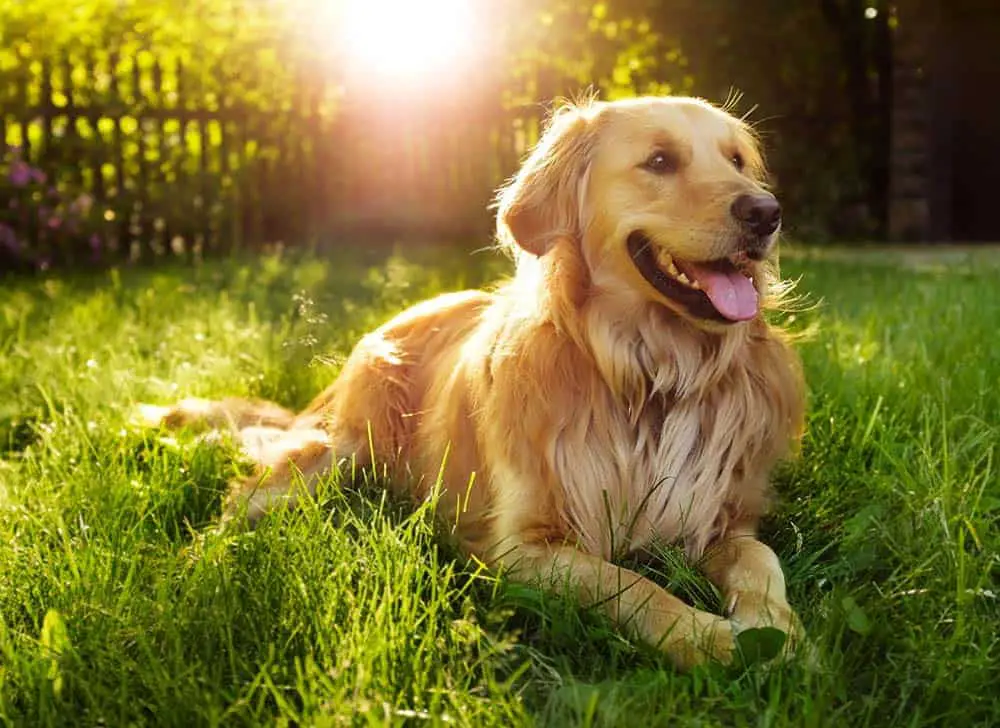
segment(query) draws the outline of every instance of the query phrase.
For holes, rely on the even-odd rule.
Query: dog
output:
[[[237,430],[257,472],[233,486],[224,506],[223,522],[254,522],[276,506],[291,506],[325,474],[347,461],[387,468],[396,489],[419,500],[437,494],[439,511],[464,551],[517,579],[571,592],[585,604],[597,606],[625,631],[660,649],[682,670],[710,660],[730,662],[740,630],[772,626],[788,634],[786,649],[802,637],[801,623],[787,602],[784,577],[776,554],[757,539],[757,526],[769,503],[769,476],[776,463],[793,453],[804,428],[804,385],[801,368],[787,336],[763,317],[781,296],[775,260],[782,208],[767,187],[759,144],[751,128],[721,108],[693,98],[647,97],[620,101],[567,104],[553,113],[540,140],[497,198],[497,241],[515,257],[515,274],[495,290],[451,293],[419,303],[359,340],[335,381],[300,414],[267,402],[187,400],[172,407],[145,406],[145,421],[171,427],[196,425]],[[725,617],[693,608],[648,579],[612,562],[655,542],[679,543],[721,592]]]

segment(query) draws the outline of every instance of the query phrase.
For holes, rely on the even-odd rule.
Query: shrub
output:
[[[0,267],[45,269],[57,262],[100,263],[105,242],[93,219],[94,201],[91,195],[50,179],[46,172],[24,159],[18,146],[6,146],[0,161],[0,199],[5,201],[0,207]],[[85,260],[80,253],[81,249],[89,252]]]

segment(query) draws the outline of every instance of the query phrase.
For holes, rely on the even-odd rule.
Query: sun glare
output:
[[[476,28],[470,0],[346,0],[339,23],[341,46],[346,54],[346,60],[354,71],[388,80],[404,81],[445,72],[455,65],[470,59],[476,47]]]

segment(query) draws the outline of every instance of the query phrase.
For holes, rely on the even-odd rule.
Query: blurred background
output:
[[[0,269],[95,266],[194,257],[279,243],[289,246],[355,246],[399,239],[488,243],[492,225],[488,207],[494,188],[512,172],[535,139],[554,96],[576,97],[592,88],[608,99],[647,93],[700,95],[747,115],[763,135],[775,184],[787,210],[786,234],[799,240],[970,242],[1000,239],[993,197],[1000,188],[1000,3],[988,0],[367,0],[0,0]]]

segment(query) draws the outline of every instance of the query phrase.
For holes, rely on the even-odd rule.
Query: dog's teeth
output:
[[[683,272],[679,272],[676,276],[679,281],[685,284],[690,286],[692,283],[690,279]]]
[[[671,261],[667,266],[667,270],[671,275],[678,278],[680,274],[675,264]]]
[[[693,289],[697,290],[701,290],[701,284],[696,280],[690,282],[690,284]]]

